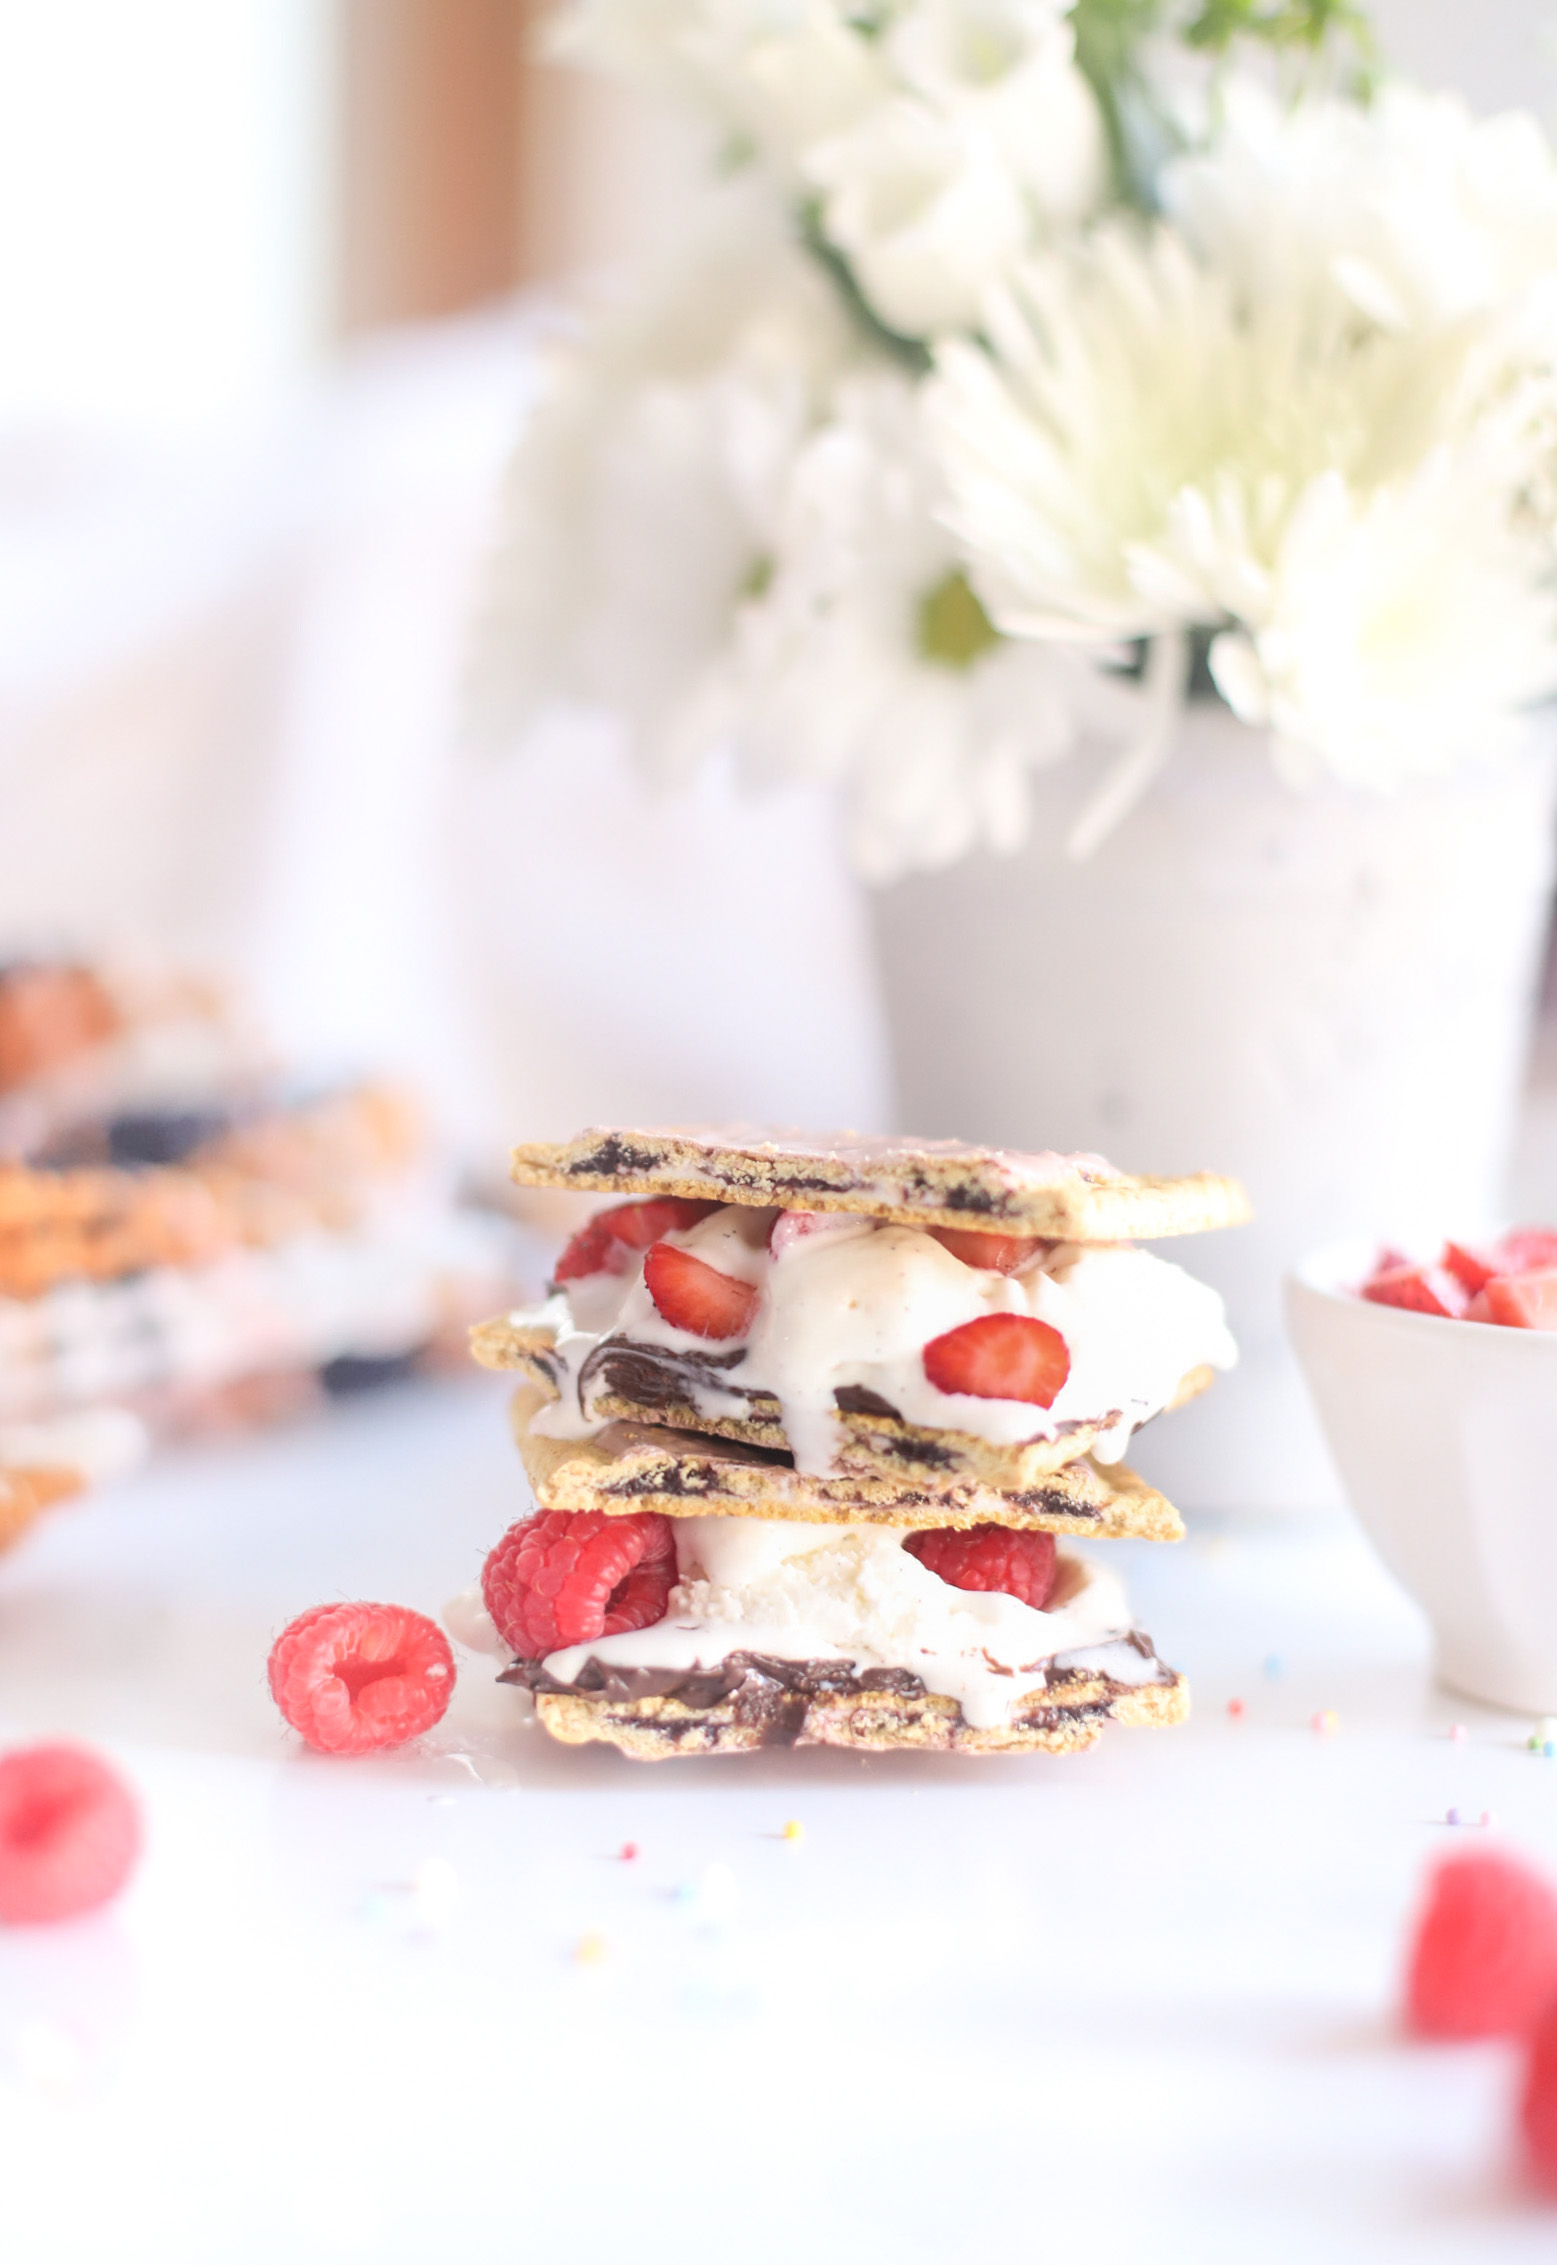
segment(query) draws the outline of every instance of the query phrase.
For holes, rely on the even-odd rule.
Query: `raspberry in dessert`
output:
[[[1124,1237],[1188,1231],[1246,1215],[1241,1190],[1208,1174],[1181,1181],[1129,1179],[1095,1158],[1024,1155],[944,1143],[624,1128],[516,1153],[516,1178],[601,1188],[623,1198],[594,1216],[561,1253],[547,1306],[484,1325],[473,1337],[478,1359],[523,1373],[514,1426],[539,1510],[497,1544],[477,1596],[450,1607],[454,1632],[515,1656],[506,1678],[529,1688],[544,1726],[564,1741],[607,1740],[638,1759],[793,1743],[988,1751],[1073,1749],[1093,1742],[1103,1722],[1170,1723],[1187,1711],[1186,1686],[1137,1628],[1113,1574],[1056,1546],[1055,1535],[1179,1537],[1178,1513],[1117,1460],[1135,1427],[1203,1387],[1235,1354],[1215,1293]]]

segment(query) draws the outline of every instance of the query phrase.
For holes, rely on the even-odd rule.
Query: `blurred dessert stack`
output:
[[[1095,1157],[1018,1154],[957,1144],[724,1129],[611,1127],[515,1151],[516,1180],[628,1197],[591,1217],[562,1252],[546,1304],[494,1320],[474,1333],[477,1359],[524,1376],[513,1410],[518,1445],[538,1507],[491,1551],[480,1587],[450,1605],[450,1629],[465,1641],[509,1653],[546,1729],[567,1742],[603,1740],[642,1760],[791,1743],[990,1752],[1077,1750],[1106,1724],[1168,1725],[1187,1714],[1188,1688],[1138,1627],[1113,1569],[1057,1537],[1180,1539],[1179,1513],[1119,1460],[1135,1428],[1201,1390],[1236,1357],[1216,1293],[1132,1242],[1238,1223],[1248,1206],[1237,1184],[1207,1172],[1169,1181],[1126,1176]]]
[[[452,1356],[468,1322],[510,1278],[505,1233],[496,1222],[456,1212],[414,1105],[396,1089],[366,1082],[302,1089],[288,1080],[259,1035],[219,987],[182,974],[54,959],[0,965],[0,1542],[51,1500],[135,1461],[157,1434],[213,1421],[260,1418]]]

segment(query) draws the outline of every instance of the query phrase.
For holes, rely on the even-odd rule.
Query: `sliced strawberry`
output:
[[[1467,1311],[1467,1294],[1463,1285],[1443,1268],[1403,1265],[1377,1272],[1362,1288],[1361,1296],[1368,1301],[1441,1317],[1463,1318]]]
[[[956,1257],[970,1267],[991,1270],[1008,1275],[1019,1270],[1036,1254],[1054,1246],[1044,1238],[1019,1236],[1002,1233],[937,1226],[929,1229],[933,1236]]]
[[[711,1339],[728,1339],[746,1332],[759,1295],[756,1287],[714,1269],[690,1252],[663,1241],[654,1243],[644,1263],[644,1280],[656,1309],[671,1325],[690,1334]]]
[[[1474,1302],[1470,1317],[1512,1327],[1557,1332],[1557,1265],[1494,1278],[1487,1283]]]
[[[1071,1362],[1065,1340],[1055,1328],[1033,1317],[999,1312],[982,1316],[941,1335],[924,1347],[924,1369],[930,1384],[943,1393],[1021,1401],[1049,1408],[1068,1377]]]
[[[610,1231],[607,1214],[600,1214],[590,1220],[570,1239],[554,1270],[553,1281],[561,1283],[608,1271],[616,1272],[625,1271],[625,1251]]]
[[[1472,1245],[1446,1242],[1441,1262],[1472,1294],[1480,1291],[1495,1278],[1557,1267],[1557,1230],[1526,1228],[1513,1230],[1493,1243]]]
[[[1482,1289],[1499,1271],[1497,1258],[1492,1248],[1458,1243],[1451,1240],[1444,1244],[1440,1264],[1472,1295]]]
[[[1497,1270],[1498,1274],[1520,1274],[1557,1267],[1557,1230],[1532,1228],[1512,1230],[1496,1244]]]
[[[622,1204],[594,1215],[571,1239],[560,1259],[552,1279],[560,1283],[602,1272],[624,1274],[631,1269],[631,1253],[646,1250],[664,1235],[692,1226],[719,1206],[709,1201],[666,1197]]]
[[[605,1215],[617,1240],[632,1250],[645,1251],[668,1233],[687,1230],[721,1206],[711,1200],[662,1197],[627,1204],[614,1209]]]

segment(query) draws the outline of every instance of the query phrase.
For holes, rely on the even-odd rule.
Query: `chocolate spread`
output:
[[[539,1693],[578,1696],[606,1706],[672,1696],[690,1709],[708,1710],[730,1701],[735,1722],[760,1731],[763,1744],[792,1745],[800,1737],[809,1703],[820,1695],[853,1695],[884,1692],[910,1701],[927,1695],[923,1681],[909,1670],[880,1668],[857,1672],[844,1661],[792,1661],[737,1651],[710,1670],[621,1667],[590,1658],[572,1684],[551,1676],[541,1660],[516,1660],[497,1680]],[[1095,1684],[1100,1678],[1088,1668],[1050,1668],[1041,1704],[1031,1704],[1014,1718],[1025,1725],[1042,1728],[1103,1718],[1117,1687],[1103,1677],[1108,1696],[1080,1705],[1065,1705],[1066,1686]],[[1140,1654],[1157,1663],[1150,1639],[1137,1631],[1126,1639]],[[1163,1668],[1162,1680],[1172,1680],[1170,1671]]]

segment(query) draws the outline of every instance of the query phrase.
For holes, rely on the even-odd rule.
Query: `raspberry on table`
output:
[[[1527,2165],[1535,2181],[1547,2194],[1557,2197],[1557,1996],[1547,1999],[1531,2035],[1520,2108],[1520,2121]]]
[[[266,1665],[271,1693],[286,1720],[316,1750],[343,1755],[397,1747],[434,1726],[447,1710],[456,1680],[453,1655],[445,1634],[427,1616],[394,1604],[352,1602],[315,1606],[292,1621],[275,1642]]]
[[[482,1595],[494,1623],[519,1658],[537,1659],[574,1644],[649,1626],[664,1617],[678,1572],[671,1521],[656,1512],[613,1517],[599,1512],[542,1512],[510,1528],[488,1556],[482,1575]]]
[[[121,1892],[142,1847],[138,1802],[120,1775],[101,1756],[79,1745],[56,1743],[14,1750],[0,1758],[0,1923],[34,1923],[64,1920],[95,1910]]]
[[[1475,1851],[1447,1858],[1434,1871],[1410,1951],[1406,1988],[1406,2021],[1417,2035],[1438,2040],[1516,2035],[1526,2030],[1557,1987],[1557,1894],[1543,1877],[1509,1855]]]
[[[1036,1609],[1042,1609],[1052,1594],[1058,1575],[1056,1544],[1053,1534],[1011,1529],[990,1522],[963,1529],[944,1528],[912,1533],[903,1546],[930,1570],[951,1585],[967,1590],[1006,1593]]]

